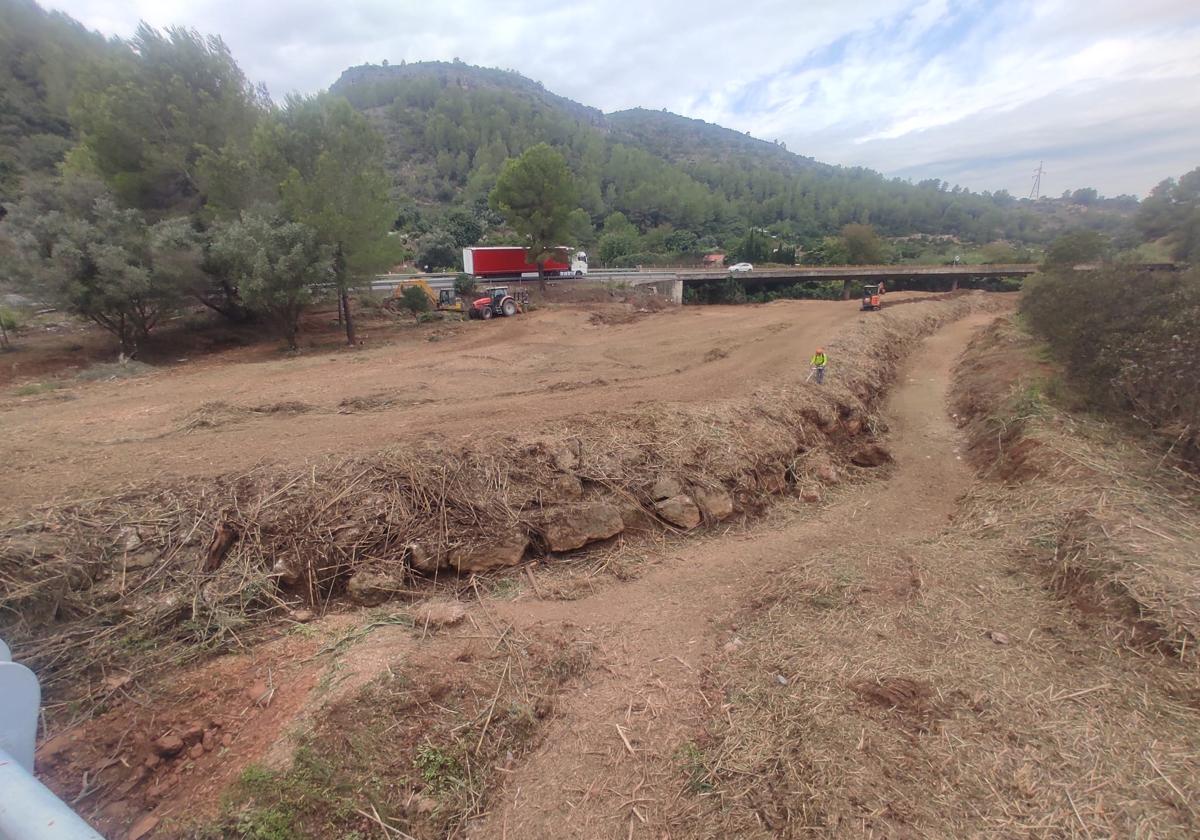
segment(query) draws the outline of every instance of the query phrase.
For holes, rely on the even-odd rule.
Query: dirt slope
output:
[[[42,396],[13,398],[0,413],[0,456],[9,467],[10,481],[0,509],[111,492],[124,485],[154,479],[203,477],[269,465],[293,464],[328,455],[374,450],[406,438],[443,439],[450,448],[477,444],[489,436],[579,412],[624,408],[648,401],[692,402],[739,395],[803,369],[813,348],[862,316],[856,302],[782,301],[761,306],[695,307],[606,319],[607,310],[549,309],[511,320],[434,326],[409,331],[393,343],[348,350],[245,363],[243,350],[218,354],[126,381],[79,384]],[[889,306],[931,297],[918,293],[889,294]]]

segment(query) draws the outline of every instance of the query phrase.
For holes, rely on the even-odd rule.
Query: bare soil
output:
[[[471,578],[456,591],[464,608],[356,610],[303,623],[266,645],[181,672],[176,692],[115,698],[112,712],[43,746],[38,759],[49,783],[115,837],[444,837],[510,838],[927,837],[1192,837],[1200,828],[1200,683],[1176,628],[1172,647],[1137,643],[1117,617],[1061,596],[1036,548],[1053,550],[1057,537],[1031,519],[1057,485],[1021,486],[1023,476],[1051,482],[1070,456],[1091,465],[1091,480],[1119,469],[1079,449],[1059,450],[1049,469],[978,476],[984,427],[960,429],[958,411],[1010,422],[1001,398],[1013,385],[1011,354],[974,355],[973,396],[949,403],[957,359],[995,316],[979,312],[937,331],[908,360],[877,424],[894,463],[851,471],[846,479],[779,502],[765,517],[734,520],[696,536],[631,539],[502,575]],[[788,303],[594,319],[584,306],[486,325],[446,325],[386,347],[254,363],[249,372],[212,360],[133,382],[87,387],[74,402],[27,404],[0,416],[20,419],[41,470],[85,471],[71,492],[159,473],[211,475],[264,460],[289,464],[334,452],[348,440],[367,449],[417,436],[432,422],[450,446],[485,440],[490,430],[592,410],[743,395],[776,378],[803,379],[806,354],[861,317],[852,304]],[[86,401],[112,416],[133,394],[158,412],[127,417],[145,440],[106,445],[135,463],[87,460],[96,438],[55,464],[36,434],[35,413],[56,430],[58,446],[88,429],[84,410],[59,426],[56,411]],[[1191,561],[1177,550],[1193,531],[1149,517],[1124,522],[1125,536],[1140,535],[1133,561],[1173,570],[1154,592],[1164,597]],[[427,404],[374,394],[367,383],[395,368],[433,394]],[[155,739],[198,729],[202,748],[156,762]],[[1115,482],[1122,517],[1153,499]],[[21,490],[27,502],[66,492],[50,482]],[[488,364],[513,370],[525,393],[488,375]],[[1173,494],[1173,517],[1195,516],[1194,506]],[[207,440],[211,462],[187,448]],[[158,436],[168,421],[188,429]],[[1039,462],[1036,446],[1017,460]]]
[[[742,395],[773,381],[803,379],[812,350],[861,317],[855,302],[783,301],[757,306],[673,308],[651,312],[629,304],[594,303],[542,309],[516,318],[477,322],[448,322],[401,328],[393,321],[364,324],[361,348],[338,348],[326,329],[320,346],[291,357],[270,341],[198,356],[132,379],[90,383],[67,379],[49,393],[18,397],[15,385],[0,409],[0,454],[10,474],[0,513],[41,503],[108,494],[146,480],[188,480],[375,450],[410,439],[435,440],[454,450],[486,445],[489,438],[581,412],[624,408],[654,402],[696,403]],[[888,297],[889,305],[938,297],[920,293],[897,293]]]

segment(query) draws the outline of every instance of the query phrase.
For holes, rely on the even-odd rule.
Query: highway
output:
[[[960,265],[880,265],[794,266],[754,270],[735,274],[726,269],[659,268],[653,269],[594,269],[580,279],[572,276],[547,278],[556,283],[591,281],[626,283],[630,285],[662,285],[661,291],[681,303],[683,285],[708,283],[732,276],[748,286],[770,282],[807,282],[843,280],[843,295],[848,297],[853,282],[876,280],[884,281],[931,276],[950,279],[954,289],[960,280],[984,278],[1021,277],[1036,273],[1038,264]],[[435,289],[453,288],[455,274],[389,274],[376,276],[371,289],[378,292],[390,291],[402,282],[422,277]],[[524,281],[536,279],[535,274],[519,278]],[[506,282],[497,278],[496,283]]]

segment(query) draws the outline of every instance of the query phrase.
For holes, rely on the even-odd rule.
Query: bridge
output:
[[[682,303],[684,286],[715,282],[733,276],[747,287],[769,283],[794,283],[842,280],[842,299],[849,299],[852,287],[857,282],[883,282],[924,277],[949,278],[951,289],[957,289],[960,281],[971,279],[1021,277],[1035,273],[1040,267],[1036,264],[1007,264],[973,265],[864,265],[842,266],[797,266],[756,270],[731,274],[727,269],[711,270],[682,269],[671,271],[616,271],[592,272],[588,276],[614,282],[626,282],[632,285],[654,285],[678,303]]]
[[[799,266],[752,270],[748,272],[732,273],[727,269],[595,269],[582,278],[553,278],[554,282],[598,281],[628,284],[634,286],[654,285],[678,303],[682,302],[684,285],[719,281],[732,276],[748,287],[766,283],[807,282],[843,280],[843,298],[848,300],[853,282],[883,281],[935,276],[951,279],[951,289],[956,289],[960,280],[985,278],[1020,277],[1036,273],[1038,264],[958,265],[877,265]],[[374,291],[389,291],[402,282],[422,277],[434,288],[452,288],[455,274],[389,274],[379,276],[371,283]]]

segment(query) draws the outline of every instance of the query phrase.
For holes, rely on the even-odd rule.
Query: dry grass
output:
[[[670,820],[690,837],[1195,837],[1200,828],[1200,674],[1194,666],[1197,514],[1192,478],[1102,423],[1066,415],[1028,390],[1030,380],[1008,375],[1005,360],[1016,358],[1017,372],[1030,366],[1017,334],[1002,324],[974,344],[961,368],[958,407],[970,424],[974,457],[999,481],[979,481],[945,534],[910,545],[859,544],[770,582],[706,676],[706,703],[715,710],[676,769],[678,793]]]
[[[114,672],[133,676],[119,690],[130,691],[142,677],[202,654],[245,645],[258,627],[299,600],[326,609],[356,569],[387,569],[397,596],[419,595],[425,588],[408,567],[414,544],[443,562],[453,551],[485,545],[499,534],[523,531],[537,540],[544,507],[555,502],[556,482],[567,471],[579,477],[590,497],[648,505],[647,487],[665,474],[699,485],[728,487],[744,512],[760,508],[772,475],[800,479],[818,462],[845,456],[854,444],[853,426],[870,427],[870,414],[909,348],[941,324],[996,301],[980,296],[961,296],[950,300],[909,305],[864,321],[829,347],[836,363],[825,387],[801,384],[767,386],[750,398],[698,406],[659,405],[614,414],[584,415],[535,434],[498,439],[486,452],[448,453],[435,450],[395,450],[278,473],[253,472],[193,485],[154,487],[37,510],[0,530],[0,631],[42,678],[54,722],[88,715],[113,695],[106,678]],[[212,404],[197,423],[222,422],[255,410]]]
[[[227,795],[229,806],[216,825],[193,827],[187,836],[208,837],[467,837],[470,820],[486,811],[489,795],[517,762],[538,744],[546,721],[553,716],[557,694],[591,666],[591,644],[571,637],[519,633],[512,627],[486,624],[463,636],[475,641],[452,661],[436,648],[420,658],[387,666],[387,672],[361,690],[326,707],[298,751],[293,767],[281,772],[252,768]]]
[[[680,769],[678,808],[671,821],[689,825],[688,837],[886,836],[893,837],[1191,837],[1200,826],[1194,804],[1200,794],[1200,730],[1195,699],[1195,680],[1167,661],[1126,656],[1117,646],[1101,644],[1028,580],[1013,574],[1012,558],[999,546],[957,533],[918,548],[924,589],[915,598],[883,598],[889,564],[870,547],[791,574],[771,591],[785,596],[739,631],[740,645],[723,655],[707,678],[709,701],[720,711],[711,718],[692,766]],[[909,572],[902,564],[891,564],[891,574],[901,581]]]
[[[1044,393],[1054,389],[1052,374],[1001,376],[1002,389],[977,387],[976,382],[1002,356],[1028,358],[1036,351],[1032,340],[1004,320],[976,341],[960,374],[958,401],[968,428],[975,460],[985,466],[986,473],[1008,483],[979,485],[969,504],[980,530],[1001,531],[1025,545],[1025,553],[1050,575],[1053,586],[1085,610],[1099,611],[1123,623],[1130,645],[1155,645],[1195,664],[1195,645],[1200,634],[1200,522],[1200,479],[1172,463],[1171,454],[1098,417],[1064,410]]]

